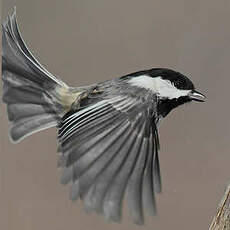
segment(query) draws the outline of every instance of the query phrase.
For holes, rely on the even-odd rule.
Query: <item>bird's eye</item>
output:
[[[174,82],[174,86],[178,89],[186,89],[187,87],[186,80],[182,78],[178,78],[180,79],[176,79]]]
[[[180,80],[178,80],[174,82],[174,86],[177,88],[181,88],[180,87],[182,83]]]

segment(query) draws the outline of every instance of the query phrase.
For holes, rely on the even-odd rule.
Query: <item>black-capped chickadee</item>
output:
[[[2,65],[3,89],[3,100],[7,105],[8,117],[11,123],[10,136],[13,142],[17,142],[34,133],[52,127],[57,127],[58,131],[59,150],[60,154],[58,165],[63,168],[63,175],[60,181],[64,184],[72,182],[70,196],[72,200],[81,198],[87,211],[95,211],[102,214],[108,219],[114,221],[120,221],[122,201],[125,193],[127,196],[127,203],[134,222],[138,224],[143,224],[143,210],[147,209],[150,215],[156,215],[155,194],[161,192],[161,182],[158,152],[159,148],[158,129],[159,122],[173,109],[185,103],[192,101],[205,101],[205,96],[195,90],[193,83],[181,73],[165,68],[155,68],[137,72],[103,82],[83,87],[70,87],[61,80],[50,73],[35,59],[24,43],[19,32],[16,20],[16,11],[2,24]]]

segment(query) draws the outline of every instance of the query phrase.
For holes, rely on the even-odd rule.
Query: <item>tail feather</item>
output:
[[[18,142],[28,136],[36,132],[52,127],[56,126],[57,122],[57,121],[53,115],[47,114],[45,113],[41,115],[37,115],[30,117],[23,118],[14,123],[10,131],[10,136],[13,142]]]
[[[25,44],[20,34],[17,23],[16,14],[16,8],[12,15],[8,16],[7,20],[3,23],[2,28],[2,43],[3,51],[2,60],[3,68],[10,70],[14,73],[22,74],[25,79],[31,80],[41,86],[51,87],[55,84],[67,87],[65,83],[50,73],[36,60],[32,54],[28,49]]]
[[[11,16],[9,16],[2,26],[2,68],[3,90],[3,100],[7,105],[8,118],[12,123],[10,134],[12,140],[17,142],[34,133],[44,129],[56,126],[59,120],[64,114],[69,106],[63,105],[63,98],[70,88],[62,81],[48,72],[34,57],[25,44],[20,34],[17,23],[15,10]]]
[[[40,92],[33,88],[28,86],[18,87],[11,87],[11,86],[7,89],[3,88],[4,93],[3,97],[3,101],[8,104],[19,103],[30,103],[39,104],[43,104],[43,101],[41,101],[41,97],[42,95]],[[46,104],[45,101],[44,103]]]
[[[52,112],[54,111],[47,106],[46,109],[43,105],[33,104],[10,104],[7,106],[7,110],[9,121],[15,121],[19,120],[23,118],[29,117],[33,117],[37,115],[41,115],[46,113],[50,114],[54,113]],[[25,111],[27,111],[26,113],[25,115]]]

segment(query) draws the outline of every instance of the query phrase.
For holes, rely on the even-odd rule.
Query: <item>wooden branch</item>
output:
[[[213,220],[210,226],[209,230],[230,230],[230,182],[229,185],[228,185],[225,193],[218,207],[216,215],[213,219]]]

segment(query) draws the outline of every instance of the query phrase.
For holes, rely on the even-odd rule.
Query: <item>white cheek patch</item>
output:
[[[158,94],[161,97],[165,97],[170,99],[177,98],[188,95],[191,91],[192,90],[181,90],[176,88],[170,81],[162,79],[160,76],[158,77],[153,78],[146,75],[142,75],[140,76],[131,78],[128,82],[130,84],[138,87],[147,89],[153,91],[153,92]]]

